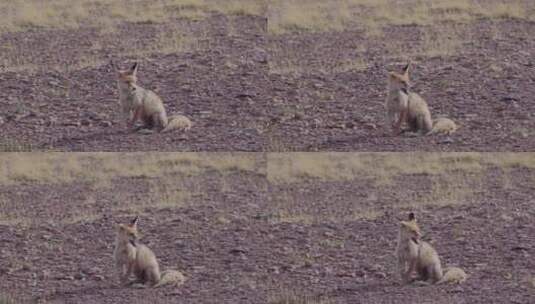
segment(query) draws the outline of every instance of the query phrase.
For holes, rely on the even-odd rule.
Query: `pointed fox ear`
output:
[[[415,216],[413,212],[410,212],[408,216],[409,221],[415,221]]]
[[[402,70],[403,76],[404,76],[408,77],[410,65],[412,63],[409,61],[404,67]]]
[[[130,226],[137,229],[137,225],[139,218],[137,215],[131,222]]]
[[[131,68],[130,71],[133,75],[136,75],[137,73],[138,68],[138,64],[136,61]]]

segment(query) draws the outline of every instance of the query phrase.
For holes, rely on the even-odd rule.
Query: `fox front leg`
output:
[[[413,282],[411,276],[414,271],[416,268],[416,261],[410,261],[409,264],[409,266],[405,273],[403,275],[403,283],[406,284]]]
[[[136,121],[140,118],[142,111],[142,109],[140,108],[136,108],[138,109],[135,109],[132,115],[132,116],[131,120],[128,123],[128,128],[131,129],[132,129]]]
[[[134,263],[132,262],[130,263],[128,263],[127,267],[126,265],[126,270],[123,274],[122,278],[121,279],[121,283],[126,286],[129,285],[129,279],[133,271],[134,265]]]
[[[395,123],[394,128],[394,135],[399,135],[401,132],[401,127],[402,123],[406,120],[408,109],[404,109],[400,112],[398,121]]]
[[[127,271],[127,265],[117,264],[116,265],[116,272],[118,276],[119,282],[122,283],[123,283],[125,275]]]
[[[125,110],[123,114],[124,114],[124,118],[126,123],[126,126],[129,127],[130,125],[130,123],[134,117],[134,110],[130,109],[129,110]]]

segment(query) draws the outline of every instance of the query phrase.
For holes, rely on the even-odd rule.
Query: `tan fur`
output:
[[[167,132],[171,130],[177,129],[181,131],[186,131],[190,130],[192,126],[192,121],[191,123],[190,119],[183,115],[175,115],[170,117],[167,126],[160,132]]]
[[[408,221],[400,221],[400,229],[398,237],[398,244],[396,250],[398,270],[400,274],[402,282],[405,284],[410,283],[415,280],[421,280],[427,283],[439,284],[448,283],[460,283],[465,281],[467,277],[466,273],[461,268],[455,267],[447,268],[445,273],[443,272],[440,259],[435,249],[428,243],[421,240],[421,232],[413,213],[410,213]],[[413,273],[416,273],[416,278],[413,278]]]
[[[119,93],[119,100],[123,114],[127,122],[127,127],[132,128],[136,121],[140,120],[144,123],[144,128],[153,129],[166,132],[174,129],[189,130],[189,128],[183,127],[186,118],[189,123],[189,127],[191,127],[191,121],[186,117],[182,115],[177,115],[182,118],[176,122],[174,121],[170,124],[163,102],[157,94],[150,90],[145,89],[137,84],[137,72],[138,64],[136,63],[128,70],[117,70],[117,81]]]
[[[154,286],[155,288],[160,287],[166,285],[174,286],[177,287],[181,285],[186,281],[185,277],[180,271],[174,270],[166,270],[162,272],[160,281],[155,285]]]
[[[402,122],[406,120],[405,116],[408,106],[408,96],[406,93],[409,87],[408,68],[408,64],[404,69],[402,75],[395,72],[389,72],[388,77],[388,81],[386,105],[386,123],[388,128],[392,128],[394,135],[400,134]]]
[[[433,126],[432,130],[427,134],[429,135],[439,133],[445,133],[443,134],[449,135],[453,134],[458,128],[458,127],[455,123],[455,122],[448,118],[442,117],[435,120]]]
[[[464,270],[458,267],[447,267],[449,268],[445,268],[443,277],[435,284],[443,284],[447,283],[452,284],[458,284],[462,283],[467,280],[467,275]]]
[[[119,276],[120,282],[125,285],[131,284],[128,280],[133,273],[136,279],[133,283],[146,284],[155,287],[166,285],[180,286],[185,280],[184,276],[179,271],[173,270],[168,270],[160,273],[159,265],[153,251],[145,245],[139,242],[139,234],[137,228],[137,216],[131,224],[119,224],[117,231],[114,254],[115,263]]]
[[[419,279],[433,284],[438,281],[443,277],[442,269],[439,257],[434,248],[428,243],[420,239],[421,232],[412,213],[408,221],[401,221],[397,247],[396,251],[398,260],[398,269],[403,283],[408,283],[412,282],[412,275],[415,271]]]
[[[428,106],[425,100],[418,94],[413,92],[409,92],[408,101],[408,110],[407,121],[410,131],[425,134],[431,131],[432,127],[432,123],[431,114],[429,110]]]
[[[410,62],[403,69],[402,73],[390,72],[388,76],[388,89],[386,106],[387,112],[387,126],[393,128],[394,135],[401,134],[401,127],[403,123],[407,123],[410,131],[422,133],[428,133],[432,128],[431,114],[426,102],[421,96],[414,92],[409,92],[409,70]]]

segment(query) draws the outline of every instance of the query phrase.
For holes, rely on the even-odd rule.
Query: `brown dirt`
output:
[[[506,171],[488,166],[481,172],[455,172],[450,180],[465,180],[473,191],[463,196],[450,195],[453,199],[445,204],[425,199],[435,194],[434,177],[420,174],[400,175],[383,184],[365,177],[345,181],[323,180],[302,177],[298,182],[287,184],[269,183],[263,173],[239,171],[223,173],[209,171],[198,175],[172,174],[162,179],[143,176],[114,179],[108,184],[70,182],[61,184],[19,180],[14,184],[2,186],[2,212],[4,216],[16,215],[20,223],[0,225],[0,291],[30,302],[51,303],[227,303],[263,303],[285,290],[328,299],[337,303],[531,303],[535,290],[533,285],[535,242],[533,169],[518,167]],[[410,210],[416,211],[427,240],[434,244],[444,264],[462,266],[470,276],[467,282],[458,286],[400,286],[397,280],[393,253],[396,245],[397,223]],[[144,242],[154,249],[164,269],[173,267],[182,270],[189,279],[181,288],[137,289],[120,287],[113,272],[112,256],[115,224],[129,220],[136,213],[141,215],[140,227]],[[185,200],[166,206],[146,207],[165,201],[165,195],[159,198],[150,190],[155,183],[167,184],[164,194],[187,188],[192,194]],[[420,201],[416,207],[408,208],[406,202]]]
[[[369,37],[360,29],[331,33],[306,33],[275,35],[266,32],[268,19],[256,16],[226,16],[216,15],[201,21],[179,19],[165,24],[125,24],[116,32],[108,33],[85,27],[75,30],[32,29],[23,32],[1,34],[0,43],[6,46],[1,55],[4,60],[34,65],[35,71],[0,71],[0,118],[3,150],[128,151],[295,151],[414,151],[525,151],[534,149],[535,111],[533,97],[535,93],[534,44],[531,34],[535,28],[534,23],[517,20],[483,21],[454,27],[452,39],[461,43],[452,54],[436,56],[425,53],[406,56],[404,51],[422,48],[425,26],[386,27],[380,37]],[[415,62],[412,76],[414,89],[428,100],[433,115],[447,115],[462,126],[454,136],[406,137],[391,137],[383,127],[386,70],[399,68],[409,57]],[[191,132],[145,135],[127,132],[119,114],[114,74],[107,64],[110,59],[125,65],[135,60],[140,60],[140,83],[163,97],[169,113],[182,113],[191,117],[194,124]],[[148,46],[158,39],[159,33],[172,33],[177,30],[196,39],[179,50],[151,51]],[[363,67],[351,67],[356,60],[362,61]]]

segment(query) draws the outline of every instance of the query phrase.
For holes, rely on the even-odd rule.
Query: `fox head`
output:
[[[401,221],[400,224],[400,237],[405,240],[411,240],[418,244],[421,237],[421,234],[420,229],[417,223],[415,218],[414,213],[410,212],[409,216],[407,221]]]
[[[137,224],[139,219],[140,218],[136,216],[129,224],[119,224],[118,227],[118,238],[123,241],[128,242],[134,242],[139,239],[140,235],[137,228]]]
[[[122,70],[116,69],[117,74],[117,78],[120,85],[124,87],[129,88],[134,91],[137,81],[137,76],[138,64],[136,61],[131,68],[126,70]]]
[[[408,91],[409,87],[409,71],[410,63],[411,62],[407,63],[405,67],[403,68],[401,73],[393,72],[389,72],[388,75],[388,85],[390,90],[402,90],[406,92]]]

